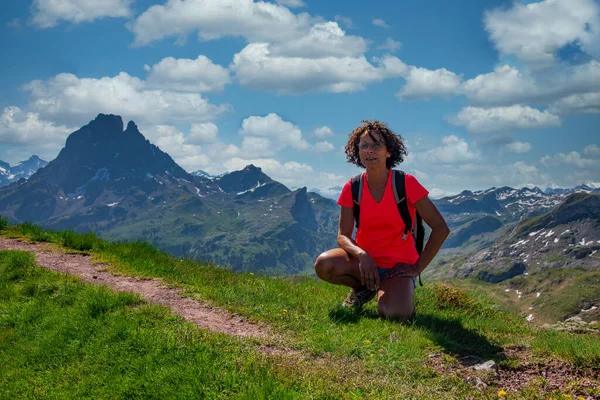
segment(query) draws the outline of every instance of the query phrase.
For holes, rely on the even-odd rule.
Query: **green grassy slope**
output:
[[[593,336],[546,331],[526,323],[523,318],[504,309],[484,290],[463,289],[449,284],[429,284],[416,290],[417,317],[405,324],[378,319],[375,303],[370,303],[360,315],[338,307],[348,290],[306,277],[273,278],[251,274],[237,274],[212,266],[174,258],[143,243],[109,243],[93,237],[61,232],[45,232],[32,225],[8,226],[0,224],[1,235],[48,241],[71,249],[90,251],[98,261],[109,262],[113,273],[144,277],[160,277],[170,284],[183,288],[187,295],[271,326],[277,335],[268,339],[233,339],[192,327],[160,308],[141,305],[135,296],[117,295],[84,285],[92,297],[107,296],[113,300],[86,300],[88,295],[69,295],[84,290],[72,280],[30,267],[27,263],[3,265],[0,292],[0,358],[12,357],[9,372],[0,372],[2,390],[34,397],[37,392],[50,397],[63,385],[86,380],[79,389],[84,396],[97,397],[106,378],[128,383],[120,393],[164,394],[175,393],[193,393],[204,385],[208,385],[208,398],[364,398],[436,398],[495,397],[502,388],[492,378],[487,389],[480,391],[466,382],[464,369],[455,368],[464,357],[495,360],[506,374],[524,367],[504,350],[510,346],[524,346],[537,360],[564,360],[589,379],[595,379],[599,388],[600,342]],[[600,396],[600,391],[585,385],[558,389],[533,388],[528,384],[514,394],[527,398],[536,398],[537,394]],[[295,351],[289,355],[264,355],[257,349],[266,345]],[[442,353],[441,361],[453,372],[441,372],[429,355],[433,353]],[[97,342],[87,340],[85,333],[106,327]],[[109,360],[106,346],[116,348],[123,361]],[[149,354],[156,358],[131,365],[126,361]],[[76,374],[79,363],[86,361],[85,378]],[[60,335],[76,330],[74,342]],[[172,377],[180,367],[184,372],[180,381]],[[35,352],[10,350],[34,347],[41,343]],[[69,323],[67,315],[77,315],[78,323]],[[79,297],[82,304],[99,301],[102,307],[79,304]],[[53,348],[50,339],[56,337],[60,346]],[[109,373],[102,370],[104,362],[109,362]],[[168,382],[162,393],[156,386]],[[21,274],[20,279],[10,278],[10,274]],[[71,289],[60,289],[70,281]],[[225,364],[227,374],[219,374]],[[61,302],[70,296],[72,301]]]

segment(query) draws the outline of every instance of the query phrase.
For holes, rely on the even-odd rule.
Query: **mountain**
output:
[[[498,235],[502,235],[502,229],[520,221],[549,211],[564,201],[566,197],[574,193],[600,193],[600,189],[592,189],[584,185],[569,189],[556,189],[543,191],[537,187],[516,189],[511,187],[491,188],[487,190],[474,192],[466,190],[455,196],[449,196],[433,201],[445,218],[451,230],[451,234],[444,244],[444,249],[454,248],[454,252],[464,253],[491,245]]]
[[[250,165],[241,170],[211,178],[189,174],[174,162],[171,157],[145,139],[133,122],[128,122],[126,129],[120,116],[99,114],[96,119],[71,134],[56,159],[24,181],[0,188],[0,213],[14,222],[32,222],[47,228],[92,231],[105,238],[124,240],[146,240],[179,257],[189,257],[231,266],[235,270],[264,271],[268,273],[295,273],[311,270],[314,260],[319,253],[335,245],[337,226],[333,221],[338,217],[338,206],[333,201],[308,192],[305,188],[292,191],[264,174],[260,168]]]
[[[191,175],[196,176],[203,177],[209,179],[213,179],[216,177],[202,170],[195,170],[197,171],[191,172]]]
[[[23,178],[27,179],[33,175],[38,169],[42,168],[49,163],[35,155],[33,155],[28,160],[20,162],[12,167],[7,162],[0,161],[0,187],[8,185],[13,182],[15,182]]]

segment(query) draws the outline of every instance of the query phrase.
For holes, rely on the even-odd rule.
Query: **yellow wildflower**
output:
[[[373,357],[375,355],[372,353],[371,352],[370,357]]]
[[[371,344],[371,341],[367,339],[363,342],[368,345],[369,344]]]
[[[281,310],[284,312],[282,313],[286,313],[289,311],[286,309]]]
[[[499,390],[498,392],[498,396],[501,397],[505,397],[507,396],[507,392],[503,390]]]
[[[383,353],[383,348],[380,348],[379,351],[381,353]]]

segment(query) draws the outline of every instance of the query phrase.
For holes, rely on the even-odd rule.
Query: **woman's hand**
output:
[[[372,257],[366,252],[362,252],[358,257],[359,263],[359,269],[361,277],[361,283],[371,290],[377,290],[379,286],[379,275],[377,267]]]

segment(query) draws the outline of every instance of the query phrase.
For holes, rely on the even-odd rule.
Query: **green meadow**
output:
[[[12,225],[0,218],[0,236],[35,242],[45,242],[57,251],[89,253],[96,262],[108,263],[111,274],[161,279],[169,285],[183,289],[185,295],[270,327],[274,335],[267,338],[237,338],[199,328],[161,306],[151,305],[135,294],[117,292],[36,266],[33,253],[10,250],[0,252],[0,398],[204,398],[293,399],[424,398],[497,398],[506,392],[506,398],[583,398],[600,396],[600,341],[598,335],[557,332],[531,325],[480,287],[428,281],[416,291],[417,315],[409,322],[401,323],[379,319],[374,301],[359,313],[339,307],[348,289],[330,285],[310,276],[268,277],[249,273],[241,274],[213,265],[173,257],[143,242],[107,242],[91,234],[45,231],[32,224]],[[568,363],[575,374],[569,385],[557,389],[540,377],[516,389],[505,387],[493,376],[462,366],[465,360],[495,361],[501,371],[520,371],[533,361],[543,364],[555,360]],[[465,374],[476,376],[488,385],[477,389]],[[519,348],[528,358],[515,358],[508,349]]]

